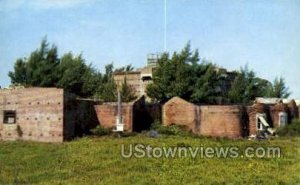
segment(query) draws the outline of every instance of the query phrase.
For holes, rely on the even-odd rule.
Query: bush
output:
[[[172,135],[186,135],[190,134],[186,131],[186,127],[185,126],[177,125],[173,124],[169,126],[163,126],[159,121],[155,121],[152,125],[151,128],[152,130],[156,130],[159,134]]]
[[[300,120],[292,120],[294,121],[290,124],[282,128],[279,128],[277,132],[278,135],[281,136],[300,136]]]
[[[95,135],[99,136],[108,135],[112,133],[112,129],[110,128],[105,128],[101,126],[98,125],[96,128],[92,129],[91,128],[91,132],[94,136]]]

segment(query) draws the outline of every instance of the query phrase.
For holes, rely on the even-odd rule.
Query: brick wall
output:
[[[185,126],[187,130],[195,132],[199,131],[197,125],[199,125],[199,115],[198,117],[199,111],[199,107],[178,97],[173,98],[163,105],[163,125],[168,126],[172,124],[181,125]]]
[[[0,90],[0,138],[4,140],[28,140],[48,142],[62,142],[64,137],[63,134],[64,106],[64,92],[62,89],[50,88],[29,88],[25,89],[10,89]],[[4,116],[3,111],[11,110],[16,111],[16,124],[3,124]]]
[[[297,106],[295,100],[291,100],[288,105],[289,113],[289,118],[290,118],[289,122],[290,122],[294,119],[298,119],[299,118],[298,114],[298,110],[299,111]]]
[[[269,110],[270,118],[272,118],[268,120],[272,127],[274,128],[278,128],[280,126],[279,123],[279,116],[280,112],[283,112],[287,114],[288,118],[288,122],[290,122],[291,115],[290,115],[288,106],[282,103],[278,104],[270,106],[269,107],[270,112]]]
[[[163,107],[163,124],[166,126],[173,124],[180,125],[184,125],[186,128],[194,133],[209,136],[224,137],[235,138],[243,136],[243,115],[245,114],[244,110],[242,106],[198,106],[182,99],[177,97],[174,97],[166,103]]]
[[[249,135],[255,135],[257,134],[256,121],[256,115],[259,114],[266,114],[267,117],[269,114],[268,107],[266,105],[259,103],[257,103],[253,105],[249,107],[248,106],[248,110],[247,113],[248,111],[249,121]]]
[[[157,104],[146,104],[144,96],[133,102],[127,103],[122,103],[122,115],[124,123],[124,127],[125,131],[130,132],[139,132],[143,130],[149,130],[152,123],[156,120],[161,120],[161,105]],[[106,128],[115,128],[116,121],[117,115],[117,102],[112,102],[108,103],[104,103],[100,105],[95,105],[95,110],[98,120],[99,124]]]
[[[200,132],[198,132],[202,135],[209,136],[223,137],[234,138],[242,137],[242,129],[243,122],[242,118],[243,114],[243,107],[241,106],[200,106],[201,118],[200,128]]]
[[[115,128],[117,113],[117,104],[116,102],[112,102],[110,103],[105,103],[101,105],[97,105],[93,106],[95,107],[96,114],[100,125],[106,128]],[[122,114],[124,125],[124,130],[127,131],[131,132],[132,130],[133,107],[133,103],[122,103]]]

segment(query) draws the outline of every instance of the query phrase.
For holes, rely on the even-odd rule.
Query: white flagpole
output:
[[[167,52],[167,0],[164,0],[164,52]]]

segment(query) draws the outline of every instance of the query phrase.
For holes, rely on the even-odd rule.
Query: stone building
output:
[[[134,71],[124,72],[117,72],[113,74],[113,77],[116,83],[118,88],[120,88],[124,82],[125,78],[126,78],[127,82],[128,85],[132,87],[137,97],[144,96],[146,95],[145,91],[148,84],[152,82],[152,75],[154,71],[157,66],[157,63],[160,56],[159,54],[149,54],[147,58],[147,66],[141,68]]]

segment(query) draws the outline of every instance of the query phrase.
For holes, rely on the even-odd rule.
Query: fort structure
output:
[[[77,100],[75,95],[66,92],[62,89],[52,88],[17,88],[13,89],[4,89],[0,90],[0,138],[3,140],[26,140],[46,142],[62,142],[74,138],[76,135],[81,133],[93,124],[97,124],[97,119],[92,119],[93,111],[93,102]]]
[[[54,88],[13,88],[13,89],[0,89],[0,140],[24,140],[46,142],[62,142],[84,134],[88,134],[91,129],[99,125],[106,128],[114,128],[118,114],[118,102],[108,102],[104,103],[88,99],[79,99],[73,94],[66,92],[62,89]],[[164,104],[152,104],[145,101],[145,96],[141,97],[132,102],[126,103],[122,103],[122,120],[125,132],[138,132],[150,129],[152,123],[156,121],[161,121],[163,125],[167,126],[172,125],[180,125],[189,131],[199,135],[218,137],[239,138],[260,134],[262,131],[273,134],[277,128],[282,127],[288,124],[294,119],[299,118],[300,111],[296,101],[276,99],[272,100],[266,99],[256,99],[253,105],[248,106],[242,105],[197,105],[177,97],[172,98]]]
[[[137,97],[144,96],[146,96],[146,86],[152,82],[153,73],[156,68],[158,64],[158,61],[160,57],[160,54],[149,54],[147,57],[147,65],[144,67],[133,71],[115,72],[113,75],[114,80],[116,83],[118,88],[120,88],[124,82],[126,77],[127,84],[132,87]]]
[[[296,119],[299,118],[299,107],[297,107],[294,100],[285,101],[285,104],[279,99],[270,103],[255,101],[253,105],[249,106],[243,105],[197,105],[186,101],[178,97],[174,97],[164,104],[162,111],[163,116],[162,123],[167,126],[170,125],[179,125],[184,126],[187,130],[199,135],[219,137],[238,138],[257,135],[263,132],[274,134],[276,129],[291,123],[292,119]]]

